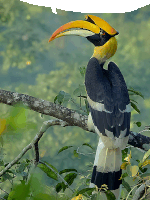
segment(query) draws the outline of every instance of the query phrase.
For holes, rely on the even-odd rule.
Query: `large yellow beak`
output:
[[[63,25],[55,31],[52,35],[49,40],[49,42],[55,39],[56,38],[67,35],[77,35],[85,37],[87,36],[94,35],[92,34],[97,33],[97,34],[100,32],[100,28],[98,26],[86,21],[78,20],[76,21],[72,21],[68,23]]]
[[[90,18],[95,23],[92,23],[88,21],[79,20],[75,21],[72,21],[66,24],[65,24],[56,30],[52,35],[49,40],[49,42],[50,42],[56,38],[67,35],[76,35],[84,37],[87,37],[95,34],[99,34],[101,28],[105,31],[112,36],[117,34],[119,33],[104,20],[98,17],[91,15],[87,15],[85,19],[86,20],[89,16]]]

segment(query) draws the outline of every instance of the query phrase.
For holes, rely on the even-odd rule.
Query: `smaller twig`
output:
[[[11,162],[0,172],[0,176],[1,176],[9,169],[21,159],[26,152],[30,149],[32,149],[32,148],[36,142],[38,142],[43,135],[43,133],[47,131],[48,128],[54,125],[60,125],[64,127],[64,126],[68,126],[68,123],[61,120],[49,120],[44,122],[43,123],[43,124],[39,132],[39,133],[36,134],[36,135],[30,144],[27,145],[15,159]]]
[[[0,191],[1,189],[4,193],[9,194],[9,193],[5,191],[5,190],[0,187]]]
[[[142,184],[137,184],[137,185],[136,184],[128,194],[126,198],[126,200],[128,200],[128,198],[132,191],[138,186]],[[133,200],[133,199],[132,198],[132,200]],[[136,199],[135,198],[135,200],[136,200]]]
[[[84,110],[81,106],[80,104],[80,106],[76,103],[75,102],[73,98],[72,98],[68,101],[71,101],[74,105],[75,103],[75,106],[79,108],[79,110],[83,111],[86,115],[87,113],[88,112]],[[80,96],[79,95],[79,97],[80,97]]]
[[[139,134],[141,134],[143,132],[150,131],[150,126],[145,126],[144,130],[140,131]]]
[[[52,168],[48,165],[42,161],[40,161],[38,162],[44,165],[51,170],[63,181],[65,185],[67,185],[70,190],[74,193],[75,192],[63,178],[63,177]]]
[[[150,185],[150,180],[147,180],[145,183],[141,184],[141,186],[136,190],[132,200],[136,200],[140,199],[143,195],[145,191],[145,189],[147,189]]]
[[[82,145],[78,147],[76,152],[81,155],[87,156],[93,154],[95,154],[95,152],[91,153],[85,153],[87,154],[80,152],[79,153],[79,149],[84,146]]]
[[[36,166],[39,161],[39,154],[38,141],[34,144],[35,158],[34,163]]]

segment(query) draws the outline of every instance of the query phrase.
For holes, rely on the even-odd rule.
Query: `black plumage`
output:
[[[104,63],[100,64],[96,58],[92,57],[88,63],[85,78],[85,83],[87,94],[92,101],[96,103],[100,103],[102,107],[104,104],[104,109],[101,111],[93,108],[92,105],[89,105],[93,121],[94,124],[103,135],[106,136],[105,130],[106,131],[107,130],[113,132],[113,135],[118,138],[120,135],[121,131],[123,131],[127,129],[125,136],[129,135],[130,123],[130,112],[126,112],[126,107],[130,102],[127,87],[124,78],[116,64],[114,62],[110,62],[108,65],[108,70],[103,69],[103,67]]]

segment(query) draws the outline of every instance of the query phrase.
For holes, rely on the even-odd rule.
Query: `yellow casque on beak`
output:
[[[113,36],[119,33],[117,32],[119,31],[117,31],[104,20],[96,16],[91,15],[87,15],[85,18],[85,21],[88,17],[91,18],[94,22],[95,24],[106,32],[110,35]]]

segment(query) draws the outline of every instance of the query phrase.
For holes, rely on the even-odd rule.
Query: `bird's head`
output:
[[[81,36],[87,38],[90,42],[94,44],[95,46],[94,52],[92,57],[96,57],[99,61],[100,63],[103,62],[104,62],[112,56],[114,55],[117,49],[117,42],[114,36],[119,34],[119,32],[117,31],[107,23],[107,22],[100,18],[96,16],[91,15],[87,15],[84,21],[82,20],[72,21],[62,26],[55,31],[50,38],[49,41],[50,42],[55,39],[62,36],[73,35]]]

